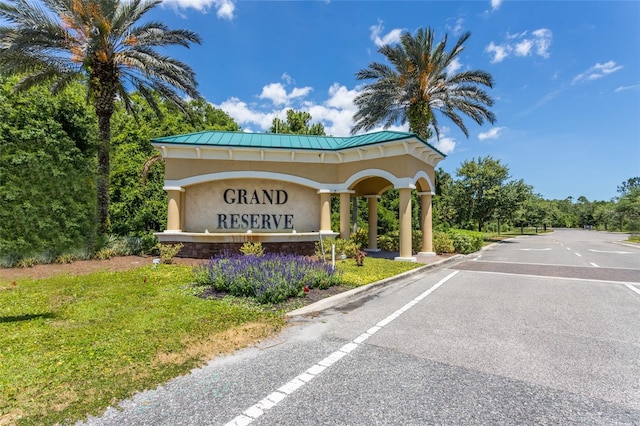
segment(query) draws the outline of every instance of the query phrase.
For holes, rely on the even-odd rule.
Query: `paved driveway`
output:
[[[519,238],[512,242],[500,244],[471,257],[404,279],[359,299],[317,314],[294,318],[294,325],[276,338],[211,363],[160,388],[140,394],[88,423],[104,425],[303,424],[381,425],[470,424],[640,424],[640,249],[612,242],[620,236],[583,231],[558,231],[548,236]]]

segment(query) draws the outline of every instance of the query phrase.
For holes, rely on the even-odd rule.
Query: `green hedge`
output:
[[[453,229],[447,230],[447,234],[451,239],[456,253],[466,254],[478,251],[483,247],[484,241],[484,237],[483,233],[472,231]]]
[[[454,253],[455,249],[452,238],[445,232],[439,231],[433,231],[433,250],[437,253]]]

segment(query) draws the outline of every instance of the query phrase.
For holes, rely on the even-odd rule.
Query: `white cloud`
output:
[[[492,0],[490,1],[492,10],[498,10],[502,3],[502,0]]]
[[[354,104],[354,99],[360,92],[356,89],[349,90],[345,86],[335,83],[329,88],[328,92],[330,97],[325,104],[330,107],[341,109],[347,109],[355,112],[356,108]]]
[[[448,24],[447,25],[447,29],[450,31],[455,35],[460,35],[462,32],[464,28],[464,19],[462,18],[457,18],[453,26]]]
[[[385,35],[381,37],[384,27],[382,23],[382,20],[378,20],[378,24],[370,27],[371,34],[370,37],[373,42],[379,47],[390,44],[398,43],[402,34],[403,30],[401,29],[394,29]]]
[[[536,48],[536,53],[540,56],[546,58],[550,57],[548,51],[551,44],[552,38],[552,31],[544,28],[533,31],[534,40],[534,44]]]
[[[492,63],[498,63],[505,59],[508,55],[508,46],[503,46],[497,45],[493,42],[492,41],[485,49],[486,52],[493,54],[493,58],[491,60]]]
[[[453,74],[457,72],[461,67],[462,69],[462,64],[459,60],[458,58],[454,58],[454,60],[447,66],[446,70],[445,70],[447,74]]]
[[[530,52],[533,46],[533,42],[530,40],[523,40],[522,42],[518,43],[515,47],[515,52],[517,56],[527,56]]]
[[[164,0],[162,4],[167,4],[176,9],[187,9],[191,8],[201,12],[206,13],[212,5],[216,10],[216,14],[218,18],[229,20],[233,20],[235,8],[235,0]]]
[[[223,19],[232,20],[234,16],[235,4],[233,0],[214,0],[214,4],[217,10],[217,16]]]
[[[261,112],[254,108],[250,108],[248,104],[234,97],[232,97],[218,105],[213,105],[217,108],[219,108],[228,113],[240,126],[244,127],[250,124],[258,125],[263,130],[269,129],[276,114],[276,112]]]
[[[348,136],[353,126],[353,116],[356,110],[353,100],[359,92],[358,88],[350,89],[335,82],[328,90],[328,98],[321,103],[305,99],[313,89],[311,87],[294,88],[289,94],[281,83],[270,83],[263,87],[262,92],[257,98],[271,102],[250,105],[236,98],[231,98],[215,106],[227,112],[246,132],[248,128],[254,129],[258,127],[257,131],[268,131],[275,117],[285,118],[287,108],[310,112],[313,122],[320,122],[324,125],[326,134],[336,136]]]
[[[311,87],[295,88],[288,94],[284,86],[280,83],[272,83],[263,87],[261,94],[259,96],[260,99],[268,99],[272,101],[274,105],[288,105],[294,99],[304,97],[310,93],[312,89]]]
[[[505,129],[504,127],[494,127],[485,132],[483,132],[479,133],[478,137],[480,140],[491,139],[497,139],[500,135],[501,131]]]
[[[454,151],[456,146],[456,142],[453,138],[447,137],[441,137],[440,139],[435,141],[435,143],[432,142],[431,144],[442,153],[446,155]]]
[[[523,57],[535,55],[545,58],[550,57],[549,50],[552,39],[552,33],[550,29],[543,28],[530,32],[526,31],[514,34],[507,34],[506,39],[503,43],[497,44],[492,41],[484,50],[493,55],[491,63],[499,63],[512,54]]]
[[[361,87],[356,87],[351,89],[338,83],[332,84],[327,91],[327,96],[326,100],[319,102],[305,98],[311,90],[302,92],[299,97],[295,99],[295,105],[285,105],[282,101],[286,99],[293,100],[291,94],[287,95],[285,89],[281,83],[272,83],[265,85],[259,98],[269,102],[250,104],[233,97],[214,107],[224,110],[242,127],[244,132],[264,132],[269,130],[275,117],[284,119],[287,109],[293,108],[299,111],[306,111],[311,114],[313,123],[322,122],[326,135],[339,136],[349,136],[354,123],[353,117],[357,109],[354,103],[354,98],[360,93]],[[456,141],[447,135],[449,128],[442,127],[440,140],[433,138],[428,142],[444,154],[452,152],[456,146]],[[386,130],[409,132],[408,123],[392,126]],[[371,129],[371,132],[385,130],[381,127]],[[275,100],[280,100],[280,104],[276,104]]]
[[[609,61],[603,64],[597,63],[593,66],[584,72],[578,75],[573,79],[572,84],[581,83],[579,82],[590,81],[595,80],[617,71],[623,68],[623,65],[618,65],[613,61]]]
[[[626,86],[621,86],[615,89],[615,93],[623,91],[636,89],[640,88],[640,84],[634,84],[636,85]]]
[[[294,84],[295,84],[295,80],[287,73],[286,72],[282,74],[281,78],[287,85]]]

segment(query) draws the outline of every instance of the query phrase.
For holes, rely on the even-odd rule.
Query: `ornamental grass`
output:
[[[240,297],[250,297],[263,304],[273,304],[282,302],[294,297],[303,297],[308,290],[314,288],[325,289],[332,286],[341,284],[342,280],[341,272],[333,270],[331,265],[301,256],[268,253],[263,256],[228,254],[211,258],[208,262],[195,268],[196,283],[201,286],[212,287],[217,291]]]

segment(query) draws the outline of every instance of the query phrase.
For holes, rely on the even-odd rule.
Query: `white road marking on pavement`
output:
[[[626,287],[640,295],[640,290],[634,286],[629,284],[625,284]]]
[[[576,252],[574,254],[579,257],[582,257],[582,255]]]
[[[591,262],[590,263],[591,265],[595,267],[599,267],[599,265],[595,264],[597,263]]]
[[[592,249],[588,249],[588,251],[599,253],[621,254],[632,254],[632,252],[620,251],[614,251],[602,250]]]
[[[630,281],[619,281],[598,279],[578,278],[573,277],[551,276],[540,275],[530,274],[521,274],[510,272],[482,271],[470,270],[467,272],[471,272],[479,274],[490,274],[505,275],[517,277],[526,277],[538,279],[561,280],[584,282],[603,283],[631,285],[638,284],[638,282]]]
[[[370,337],[414,306],[458,273],[460,271],[454,271],[427,290],[384,319],[380,321],[374,326],[342,347],[314,365],[298,376],[286,383],[257,403],[247,409],[242,413],[226,424],[226,426],[243,426],[248,425],[264,414],[265,410],[271,409],[292,393],[303,386],[326,369],[337,362],[360,345]]]
[[[544,248],[540,249],[530,248],[522,248],[517,250],[524,251],[549,251],[553,249],[549,248]]]
[[[572,248],[566,247],[566,249],[570,251],[571,249]]]

